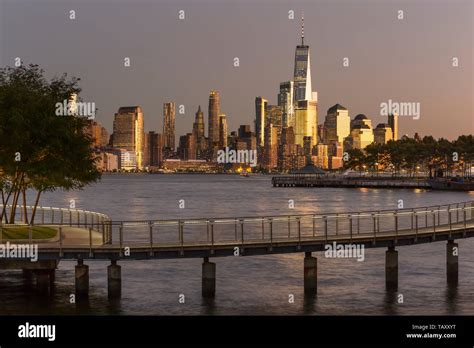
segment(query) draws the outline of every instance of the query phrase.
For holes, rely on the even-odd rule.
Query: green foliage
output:
[[[68,79],[66,74],[48,81],[43,77],[44,71],[36,65],[15,68],[7,67],[0,70],[0,187],[7,202],[11,196],[14,207],[18,204],[19,194],[30,188],[37,191],[36,207],[42,191],[61,189],[68,190],[82,188],[88,184],[96,181],[101,177],[95,166],[95,158],[90,149],[92,140],[84,131],[86,118],[56,115],[56,103],[61,103],[74,93],[78,94],[81,90],[78,86],[79,79],[75,78]],[[10,219],[14,221],[14,213]]]

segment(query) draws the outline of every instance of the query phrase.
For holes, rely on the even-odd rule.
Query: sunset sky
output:
[[[162,131],[162,103],[170,101],[185,105],[186,115],[177,115],[176,132],[177,136],[191,131],[194,115],[200,103],[204,111],[207,131],[207,107],[209,90],[216,89],[220,92],[222,112],[226,113],[230,130],[236,130],[239,124],[251,124],[254,130],[255,97],[261,95],[276,105],[280,82],[292,79],[295,46],[300,42],[300,17],[303,10],[305,19],[305,43],[310,46],[313,89],[319,94],[319,123],[323,122],[328,108],[338,102],[348,108],[351,117],[364,112],[376,124],[387,121],[380,114],[380,103],[389,101],[421,103],[421,119],[400,118],[400,134],[411,134],[415,132],[453,139],[461,134],[474,134],[474,105],[473,34],[474,2],[470,0],[397,1],[381,0],[294,1],[246,0],[237,1],[197,0],[178,1],[46,0],[0,0],[0,66],[13,65],[17,56],[24,62],[42,65],[49,77],[64,72],[81,78],[82,100],[96,103],[98,110],[97,119],[111,132],[113,116],[120,106],[139,105],[144,109],[146,130]],[[131,68],[124,67],[124,57],[131,57]],[[185,20],[178,20],[178,10],[185,10]],[[76,10],[76,20],[69,19],[69,10]],[[452,67],[453,56],[459,58],[459,67]],[[349,67],[343,67],[343,57],[349,57]],[[404,11],[404,20],[397,19],[399,9]],[[235,56],[240,59],[240,67],[233,66]],[[295,12],[295,20],[287,18],[290,10]]]

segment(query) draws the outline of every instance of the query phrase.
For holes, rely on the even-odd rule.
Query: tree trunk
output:
[[[22,188],[23,207],[24,216],[24,220],[27,225],[28,223],[27,207],[26,204],[26,186]]]
[[[30,221],[32,225],[34,222],[35,217],[38,203],[39,203],[40,196],[42,192],[43,191],[39,190],[38,191],[35,201]]]
[[[24,173],[22,173],[18,187],[18,188],[19,189],[15,190],[14,195],[10,217],[10,223],[13,224],[14,224],[15,220],[16,208],[18,203],[18,199],[20,195],[21,191],[21,188],[23,184],[24,178]]]

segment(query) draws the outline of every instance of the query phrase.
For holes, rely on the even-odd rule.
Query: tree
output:
[[[26,207],[26,190],[30,188],[36,191],[33,212],[29,222],[33,224],[36,209],[43,191],[79,189],[99,179],[100,175],[95,165],[95,156],[91,150],[92,139],[85,131],[86,119],[82,117],[56,115],[56,103],[62,103],[74,93],[81,93],[78,85],[79,79],[75,78],[68,79],[66,74],[48,81],[43,76],[44,72],[37,64],[15,68],[7,67],[0,70],[0,186],[3,204],[0,221],[5,219],[6,223],[14,223],[16,210],[20,199],[22,199],[25,218],[28,223]],[[12,207],[10,217],[6,216],[6,206],[11,201]]]

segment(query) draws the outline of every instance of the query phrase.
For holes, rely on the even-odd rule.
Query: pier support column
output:
[[[454,240],[448,240],[446,252],[447,262],[447,281],[449,285],[458,285],[458,256],[459,254],[458,243],[454,243]]]
[[[312,256],[311,252],[305,252],[304,265],[304,292],[305,296],[313,296],[317,294],[317,258]]]
[[[202,266],[202,296],[206,298],[215,298],[216,280],[216,263],[209,262],[209,258],[205,256]]]
[[[394,290],[398,289],[398,251],[395,250],[395,247],[391,246],[386,252],[385,262],[386,266],[385,268],[386,284],[386,288],[390,290]]]
[[[50,271],[48,270],[39,269],[34,271],[35,276],[36,280],[36,288],[39,293],[44,294],[46,295],[50,293]]]
[[[121,297],[121,287],[122,283],[121,278],[121,266],[117,265],[117,261],[115,260],[111,260],[111,265],[107,266],[108,282],[108,297],[112,299],[116,299]]]
[[[76,297],[87,297],[89,292],[89,266],[83,264],[83,260],[82,259],[78,259],[78,263],[75,267],[75,289]]]

